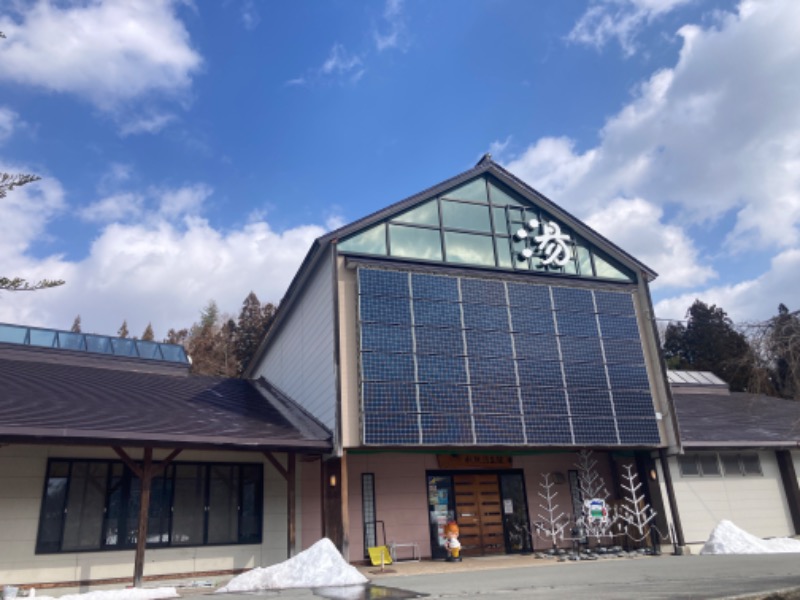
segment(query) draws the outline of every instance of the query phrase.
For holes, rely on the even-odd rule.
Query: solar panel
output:
[[[421,414],[422,430],[422,444],[474,444],[472,425],[472,420],[469,414]]]
[[[362,325],[361,336],[361,346],[363,351],[398,352],[410,353],[413,352],[413,347],[411,329],[403,326],[396,326],[370,323]]]
[[[520,414],[519,389],[514,386],[507,386],[503,387],[493,386],[472,386],[472,400],[473,412],[487,414]]]
[[[379,445],[420,444],[420,432],[418,416],[412,413],[366,412],[364,416],[364,443]]]
[[[419,354],[430,354],[445,353],[451,355],[459,355],[464,354],[464,347],[462,329],[425,327],[415,327],[414,332],[416,343],[416,352]]]
[[[511,334],[506,331],[490,331],[472,330],[466,332],[467,346],[467,352],[472,357],[482,357],[513,356],[512,339]]]
[[[523,422],[521,416],[489,415],[474,414],[476,441],[479,444],[523,445],[525,442],[523,431]]]
[[[569,417],[553,417],[525,416],[524,421],[527,434],[528,444],[543,445],[555,444],[562,445],[573,444]]]
[[[505,286],[503,282],[475,279],[461,278],[461,294],[462,302],[469,303],[507,305]]]
[[[509,282],[507,286],[510,306],[521,306],[532,309],[551,309],[551,301],[548,286],[515,283]]]
[[[467,383],[467,377],[465,359],[462,357],[457,357],[438,355],[418,355],[417,360],[418,380],[421,382],[447,382],[455,384],[462,384]]]
[[[613,445],[618,444],[617,432],[614,418],[600,417],[585,418],[579,417],[573,417],[572,422],[575,439],[575,444],[600,445]]]
[[[611,292],[598,290],[594,292],[595,300],[598,313],[631,315],[634,314],[634,309],[632,297],[630,293]]]
[[[366,412],[417,412],[416,385],[410,384],[365,382],[362,390],[363,398],[363,407]]]
[[[469,393],[469,388],[465,385],[433,384],[420,384],[418,387],[420,408],[421,412],[436,413],[469,413],[470,408]]]
[[[414,316],[414,323],[418,326],[446,327],[451,328],[461,328],[461,313],[460,304],[456,303],[434,302],[423,300],[415,300],[413,304]]]
[[[363,381],[397,381],[414,382],[414,364],[413,355],[409,354],[388,354],[369,352],[364,352],[361,357],[362,377]]]
[[[594,305],[592,292],[587,289],[556,287],[552,287],[553,296],[554,310],[561,311],[589,313],[594,313]]]
[[[508,331],[509,327],[508,310],[506,306],[502,306],[471,304],[462,304],[464,316],[464,324],[467,329],[491,329]]]
[[[360,301],[360,318],[362,322],[377,322],[387,324],[400,324],[411,325],[411,320],[410,304],[408,300],[399,298],[361,296]]]
[[[386,296],[396,296],[409,297],[408,280],[408,273],[396,271],[379,270],[359,269],[359,292],[363,295]]]
[[[445,276],[378,269],[358,269],[361,373],[364,443],[380,445],[504,445],[650,445],[658,443],[658,430],[631,293],[484,279],[472,276]]]
[[[657,445],[660,441],[657,423],[654,417],[637,419],[633,418],[626,418],[618,417],[617,419],[620,437],[620,443],[627,444]]]
[[[459,302],[458,280],[452,277],[438,276],[414,273],[412,276],[412,294],[415,299],[423,299],[452,302]]]

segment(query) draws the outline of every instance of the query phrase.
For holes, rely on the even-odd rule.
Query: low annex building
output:
[[[317,458],[331,449],[330,432],[264,382],[192,376],[182,346],[0,324],[0,566],[0,584],[46,584],[132,580],[167,574],[191,574],[235,571],[284,560],[295,539],[294,489],[297,458]]]

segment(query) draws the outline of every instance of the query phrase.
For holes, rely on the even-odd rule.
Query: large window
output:
[[[341,252],[460,264],[519,271],[534,271],[629,282],[635,281],[635,275],[554,219],[549,213],[489,178],[479,177],[409,210],[339,241],[338,248]]]
[[[261,464],[195,463],[174,463],[152,481],[147,536],[148,547],[261,543],[263,472]],[[49,462],[42,503],[36,553],[45,553],[130,549],[136,546],[141,493],[140,480],[120,461],[54,459]]]

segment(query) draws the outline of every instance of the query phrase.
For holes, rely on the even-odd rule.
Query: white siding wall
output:
[[[687,544],[703,544],[715,526],[723,519],[730,520],[738,527],[758,537],[783,537],[793,535],[793,526],[774,452],[762,450],[759,454],[763,476],[716,476],[712,477],[682,476],[675,456],[669,459],[677,503],[685,538]]]
[[[119,459],[110,449],[100,448],[25,446],[0,446],[0,585],[91,580],[107,578],[133,577],[134,550],[35,555],[35,547],[47,461],[50,457]],[[145,554],[145,576],[165,574],[242,569],[273,564],[287,559],[286,480],[258,453],[210,452],[185,451],[175,460],[192,461],[258,462],[264,464],[263,538],[261,545],[235,545],[158,549],[148,549]],[[131,449],[129,453],[135,458],[141,455],[139,450]],[[166,452],[157,453],[155,458],[163,458]]]
[[[302,406],[330,429],[335,430],[336,402],[334,351],[334,311],[332,266],[329,253],[322,258],[298,300],[258,366],[253,371],[256,378],[263,376]]]

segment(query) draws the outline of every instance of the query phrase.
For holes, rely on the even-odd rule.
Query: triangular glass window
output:
[[[479,178],[459,187],[444,193],[443,197],[447,198],[487,203],[488,201],[486,186],[486,179]]]
[[[596,277],[619,280],[629,281],[633,278],[624,272],[621,267],[617,267],[610,259],[600,256],[596,250],[594,253],[594,262]]]
[[[368,254],[382,255],[386,255],[386,226],[382,223],[378,225],[344,240],[340,243],[338,247],[340,251]]]
[[[433,200],[395,217],[392,219],[393,221],[414,224],[427,225],[439,227],[439,219],[438,206],[436,200]]]
[[[621,281],[635,281],[635,274],[598,250],[564,223],[552,217],[535,199],[520,194],[487,176],[482,176],[429,200],[341,241],[338,247],[339,251],[438,262],[457,263],[513,271],[529,271],[582,278],[600,278]]]
[[[493,184],[489,183],[490,196],[492,205],[499,205],[503,206],[507,205],[516,206],[525,206],[524,204],[501,189]]]

